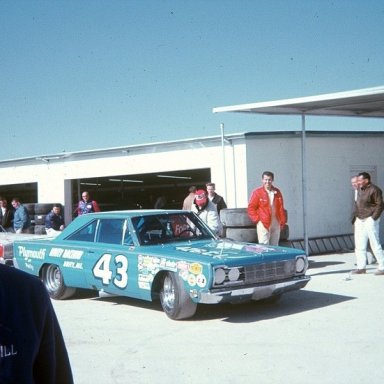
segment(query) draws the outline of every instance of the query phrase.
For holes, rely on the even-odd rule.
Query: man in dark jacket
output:
[[[14,211],[8,207],[8,204],[6,199],[2,197],[0,197],[0,225],[7,231],[13,231],[13,221]]]
[[[44,286],[38,278],[11,267],[0,265],[0,383],[45,384],[72,384],[73,380],[67,352],[58,322],[48,294]]]
[[[52,210],[46,215],[45,222],[45,228],[47,235],[51,235],[53,236],[58,234],[58,233],[64,229],[64,220],[61,214],[61,204],[54,204]]]

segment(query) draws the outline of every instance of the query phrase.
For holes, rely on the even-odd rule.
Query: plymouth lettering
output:
[[[28,249],[24,246],[18,246],[18,251],[21,257],[32,259],[41,259],[41,260],[45,259],[46,249],[32,250]]]

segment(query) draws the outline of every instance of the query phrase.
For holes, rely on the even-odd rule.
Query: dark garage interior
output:
[[[181,209],[184,198],[189,194],[188,190],[190,186],[194,185],[198,188],[205,188],[205,184],[211,181],[211,172],[209,168],[202,169],[194,169],[175,171],[140,174],[113,175],[105,177],[88,178],[71,180],[71,189],[73,206],[72,213],[72,219],[76,216],[75,214],[77,203],[80,200],[82,191],[88,191],[92,199],[97,201],[102,211],[114,210],[137,209],[150,209],[155,208],[156,202],[162,201],[161,207],[169,209]],[[56,202],[38,202],[38,183],[26,183],[0,186],[0,196],[5,197],[10,205],[10,203],[13,197],[18,197],[22,203],[27,204],[39,203],[42,204]]]
[[[188,195],[188,188],[193,185],[204,188],[206,183],[211,181],[211,173],[209,168],[203,169],[195,169],[165,172],[142,174],[114,175],[106,177],[102,177],[72,180],[72,199],[75,211],[77,201],[81,198],[82,191],[88,191],[93,199],[99,203],[101,210],[148,209],[154,208],[157,201],[160,197],[165,204],[163,208],[174,209],[181,209],[184,198]]]

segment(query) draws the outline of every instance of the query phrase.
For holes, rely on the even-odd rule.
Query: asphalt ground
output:
[[[307,273],[313,277],[303,290],[285,294],[277,304],[271,305],[252,303],[233,305],[201,305],[192,320],[174,321],[167,318],[158,304],[123,298],[100,298],[85,294],[70,300],[53,302],[64,335],[76,384],[150,383],[223,383],[323,383],[342,384],[381,383],[384,377],[383,350],[384,341],[383,330],[384,276],[374,276],[375,266],[369,265],[366,275],[349,275],[350,270],[354,268],[354,253],[310,256],[310,267]]]

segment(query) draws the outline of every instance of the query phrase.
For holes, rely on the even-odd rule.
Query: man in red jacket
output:
[[[280,235],[280,231],[286,223],[286,217],[283,200],[283,197],[279,189],[273,186],[274,176],[273,172],[265,171],[262,175],[262,186],[253,191],[248,206],[248,214],[251,220],[255,223],[258,236],[258,243],[263,244],[278,245]]]

